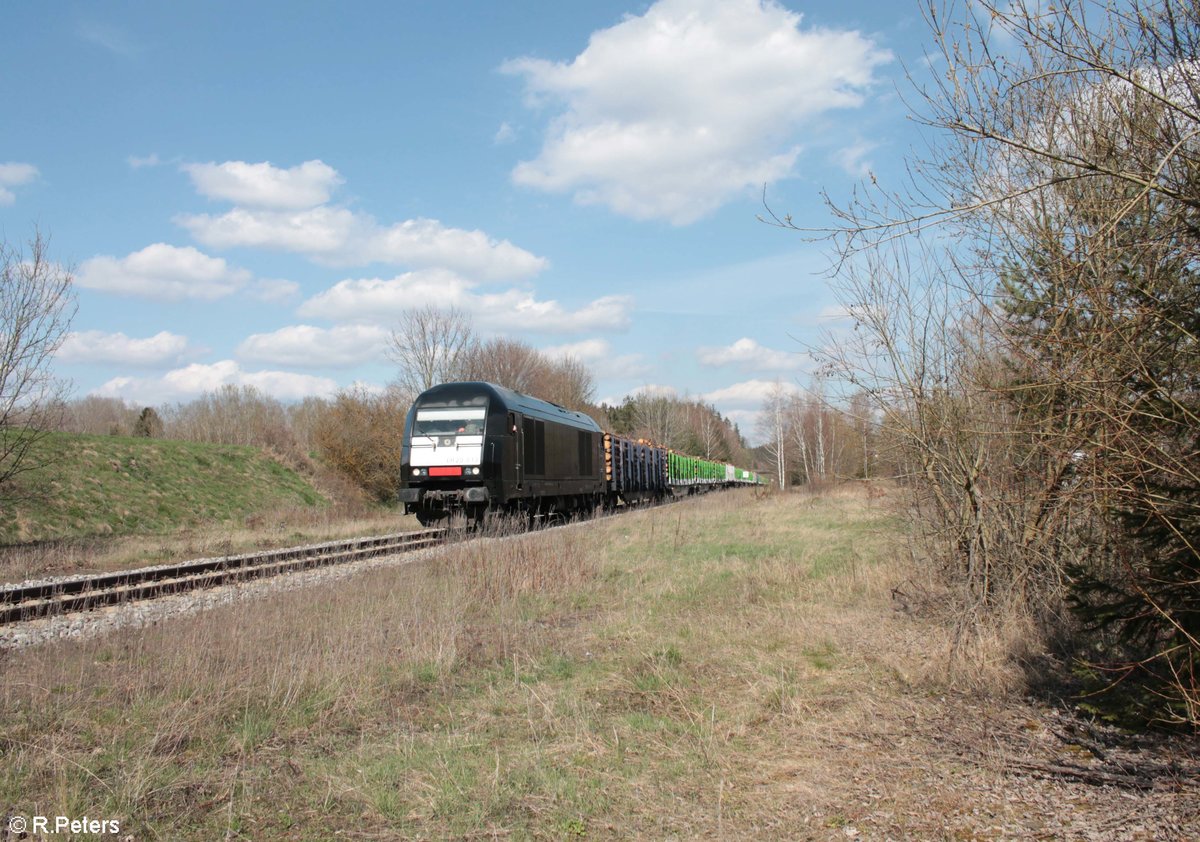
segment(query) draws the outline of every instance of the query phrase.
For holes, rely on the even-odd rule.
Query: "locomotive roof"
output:
[[[494,384],[478,381],[444,383],[433,387],[421,394],[415,401],[415,405],[427,407],[433,406],[454,407],[480,406],[485,402],[494,405],[499,404],[509,411],[519,412],[523,415],[596,432],[603,432],[598,424],[588,415]]]

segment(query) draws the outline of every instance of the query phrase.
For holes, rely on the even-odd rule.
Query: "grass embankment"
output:
[[[54,434],[43,440],[34,456],[47,464],[21,476],[17,497],[0,508],[0,583],[38,576],[100,571],[417,527],[416,521],[382,508],[371,508],[352,496],[332,504],[308,479],[258,449],[170,440],[88,435]]]
[[[184,527],[241,520],[273,507],[322,505],[323,498],[303,477],[254,448],[169,440],[89,435],[53,434],[40,441],[34,460],[47,463],[21,477],[20,499],[0,512],[0,543],[10,543],[107,535],[161,533]]]
[[[140,839],[508,836],[516,838],[698,837],[845,838],[864,830],[871,838],[974,838],[993,824],[1009,837],[1039,830],[1031,795],[988,765],[998,746],[988,707],[947,694],[945,634],[890,608],[896,522],[877,504],[857,495],[759,498],[741,491],[574,528],[451,547],[438,562],[373,571],[333,588],[293,592],[149,628],[7,654],[0,702],[0,805],[15,814],[108,817]],[[1087,806],[1086,794],[1052,810],[1059,822]],[[972,734],[984,748],[972,758],[963,746]]]

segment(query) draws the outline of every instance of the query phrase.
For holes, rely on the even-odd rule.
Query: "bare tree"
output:
[[[729,448],[725,439],[726,429],[720,418],[713,407],[696,402],[691,405],[692,409],[690,422],[698,445],[698,454],[707,459],[722,458],[730,458]]]
[[[75,311],[71,271],[49,260],[47,239],[35,232],[27,255],[0,242],[0,414],[0,494],[20,474],[35,467],[38,462],[32,455],[32,449],[57,423],[52,414],[62,410],[65,387],[50,371],[50,361],[64,340]]]
[[[589,413],[595,411],[591,404],[594,397],[595,389],[593,376],[589,368],[578,358],[569,356],[559,359],[546,359],[544,354],[538,354],[545,360],[545,364],[539,369],[534,387],[535,393],[544,398],[568,408]]]
[[[578,411],[595,411],[590,405],[594,395],[594,378],[586,365],[575,357],[551,358],[523,341],[502,337],[496,337],[485,341],[475,341],[461,354],[454,376],[460,379],[486,381],[547,400]]]
[[[759,422],[760,431],[767,439],[765,448],[775,462],[775,471],[781,491],[786,490],[788,482],[787,463],[787,452],[789,431],[788,426],[788,397],[781,384],[777,381],[769,392],[764,402]]]
[[[859,451],[859,463],[861,467],[861,475],[863,479],[869,479],[872,474],[871,469],[874,448],[873,444],[875,428],[874,419],[874,412],[869,395],[861,391],[855,391],[850,397],[847,410],[855,435]]]
[[[502,337],[496,337],[482,341],[474,341],[459,355],[453,374],[456,379],[485,381],[528,394],[535,394],[539,372],[546,362],[535,348],[523,342]]]
[[[218,444],[229,444],[268,448],[280,454],[303,456],[296,443],[288,413],[279,401],[254,387],[227,384],[216,391],[206,393],[187,403],[164,409],[162,413],[164,437]]]
[[[677,437],[680,430],[680,404],[670,396],[641,393],[633,400],[633,413],[635,429],[638,436],[668,447],[680,449]]]
[[[90,395],[66,403],[62,429],[67,432],[102,435],[130,435],[138,417],[138,409],[119,398]]]
[[[389,357],[400,366],[396,384],[415,395],[438,383],[453,379],[458,375],[464,355],[472,345],[473,333],[468,317],[456,308],[441,309],[431,305],[404,311],[390,337]]]

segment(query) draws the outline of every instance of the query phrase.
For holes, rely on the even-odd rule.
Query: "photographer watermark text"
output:
[[[20,835],[28,833],[41,834],[118,834],[120,830],[120,820],[112,819],[94,819],[86,817],[75,819],[64,816],[11,816],[8,822],[8,829],[12,834]]]

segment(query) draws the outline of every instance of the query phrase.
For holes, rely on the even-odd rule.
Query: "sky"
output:
[[[431,304],[463,309],[482,336],[507,336],[587,363],[596,377],[596,398],[612,403],[639,391],[669,391],[710,402],[749,432],[771,384],[803,388],[815,367],[806,349],[843,324],[827,275],[828,247],[762,222],[764,189],[770,208],[807,226],[829,223],[821,192],[843,200],[863,177],[895,178],[915,141],[903,100],[905,70],[921,66],[927,34],[916,3],[742,0],[539,2],[47,2],[11,4],[0,39],[0,238],[13,247],[40,233],[50,239],[50,256],[74,272],[78,311],[53,367],[78,396],[116,396],[139,406],[186,401],[227,384],[253,386],[287,402],[356,385],[381,390],[396,374],[386,352],[387,336],[403,309]]]

